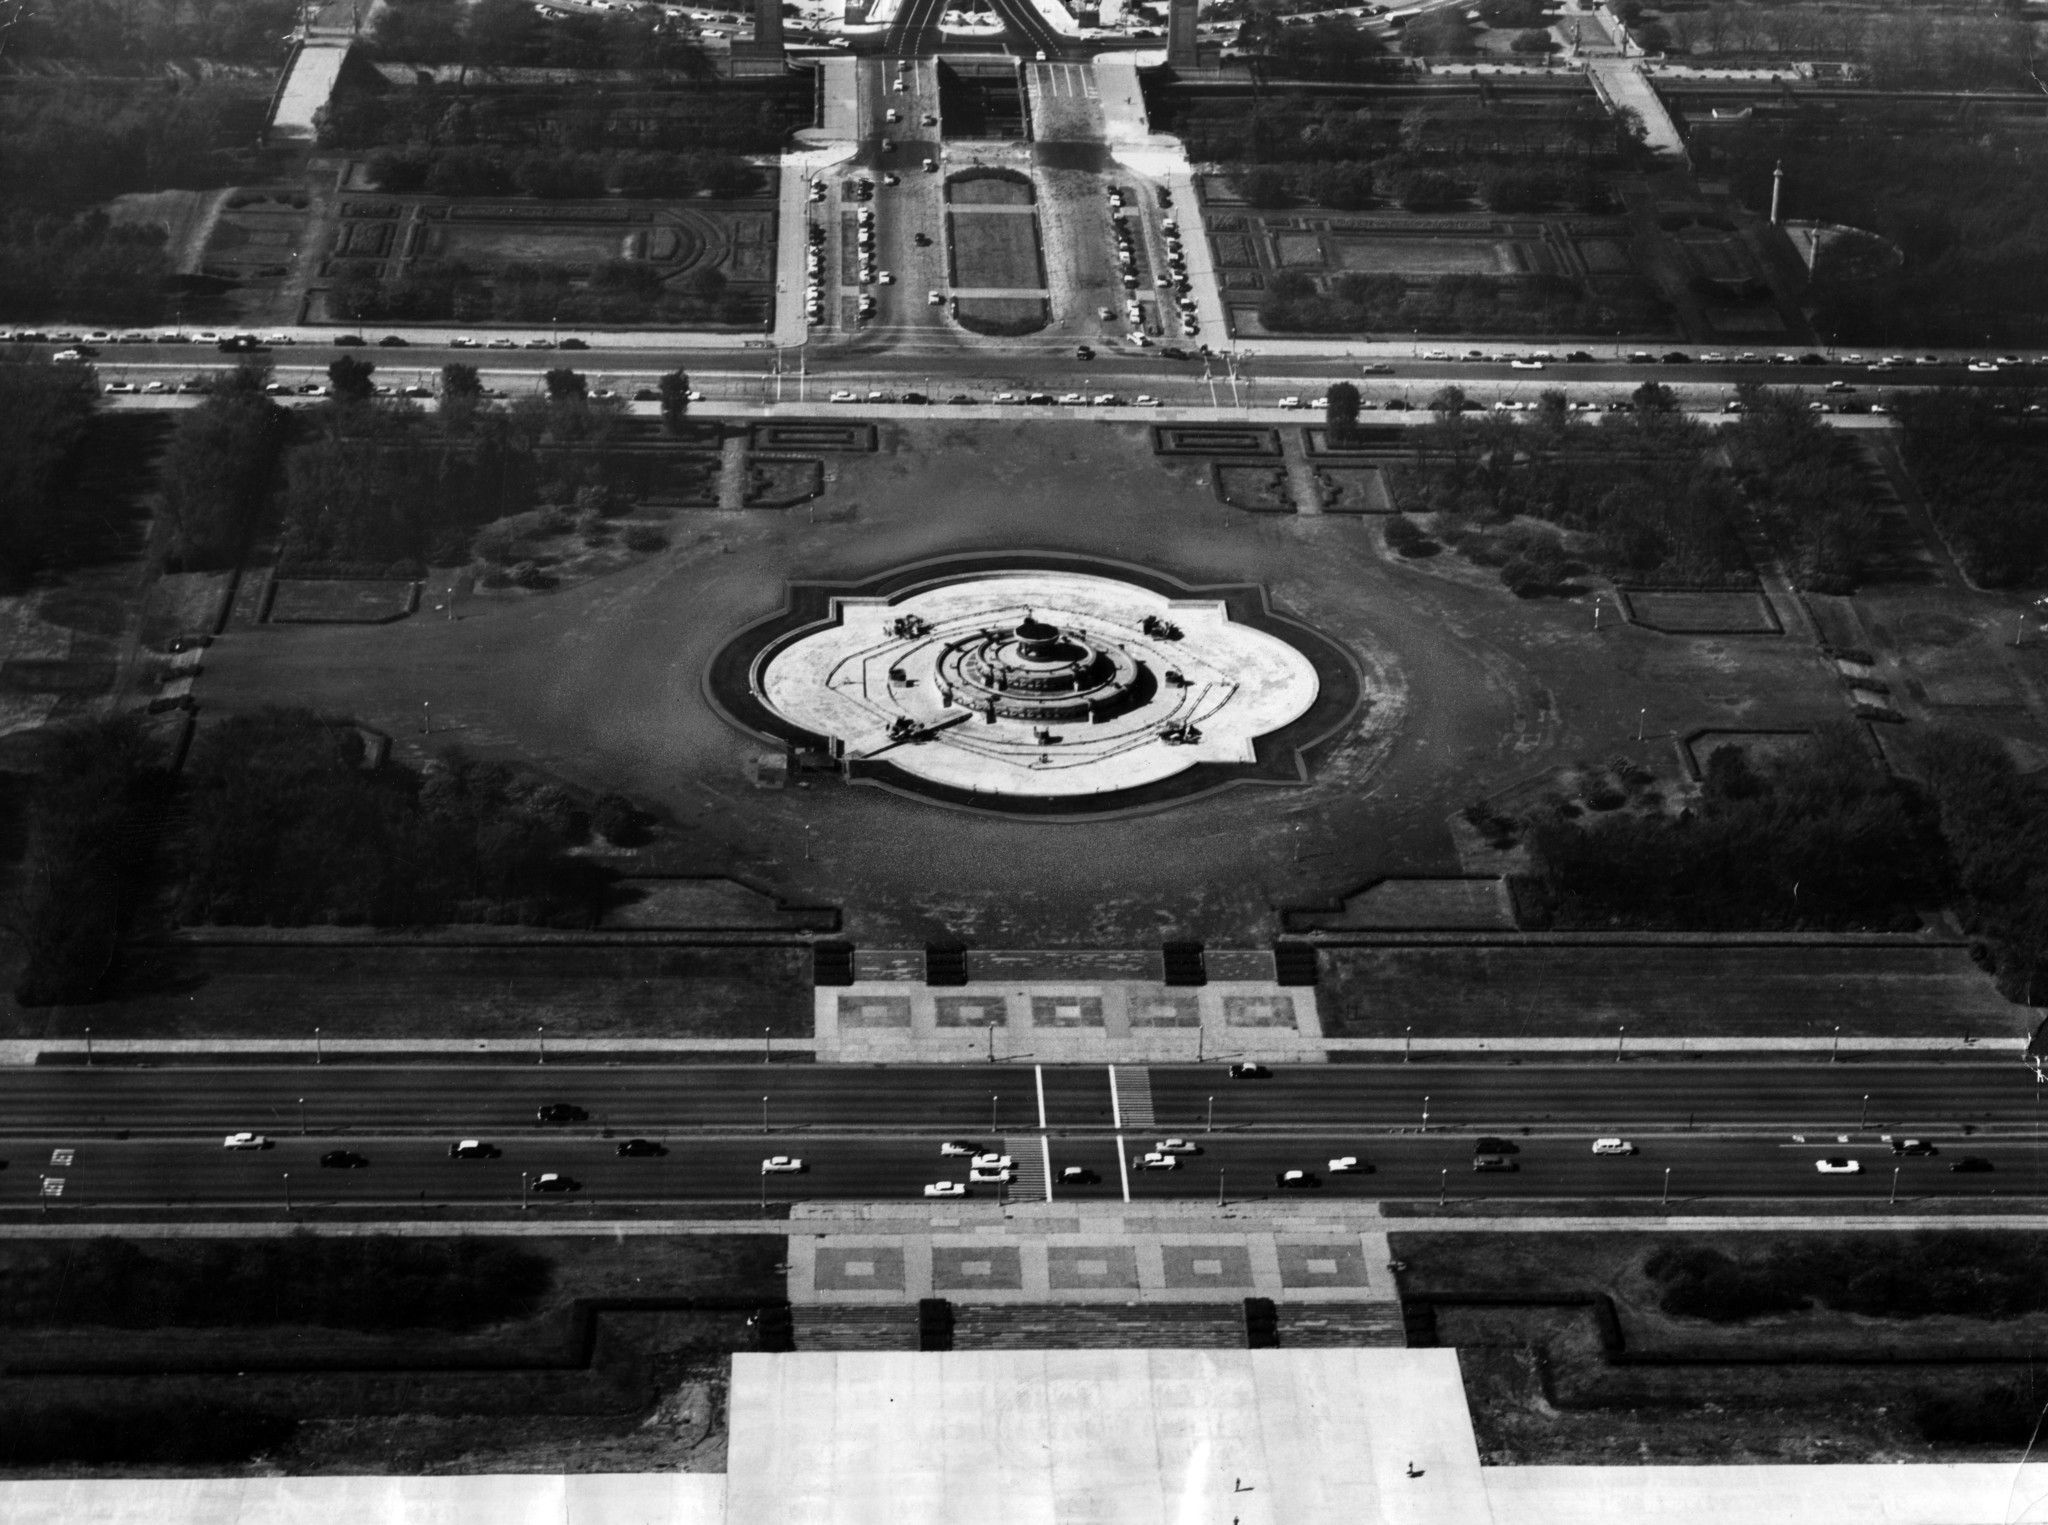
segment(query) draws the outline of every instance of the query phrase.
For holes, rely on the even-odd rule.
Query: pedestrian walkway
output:
[[[1099,1303],[1135,1304],[1213,1303],[1260,1295],[1281,1303],[1397,1303],[1384,1230],[1358,1226],[1358,1219],[1288,1224],[1219,1216],[1214,1206],[1199,1214],[1162,1214],[1151,1208],[1061,1216],[1056,1206],[1037,1216],[1010,1215],[998,1220],[932,1215],[920,1233],[856,1231],[790,1237],[789,1300],[797,1306],[900,1304],[936,1295],[957,1302],[998,1304]]]
[[[1646,148],[1659,156],[1684,160],[1687,156],[1683,138],[1638,60],[1617,58],[1588,58],[1586,69],[1597,93],[1611,114],[1632,111],[1644,127]]]
[[[821,1063],[966,1062],[1110,1063],[1199,1062],[1229,1057],[1278,1062],[1314,1061],[1322,1056],[1322,1032],[1313,988],[1283,987],[1269,980],[1215,981],[1199,988],[1171,987],[1152,981],[977,982],[955,987],[931,987],[915,980],[871,980],[815,991],[815,1053]]]

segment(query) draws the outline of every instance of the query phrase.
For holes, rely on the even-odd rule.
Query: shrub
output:
[[[298,1418],[251,1405],[214,1401],[168,1398],[84,1404],[35,1404],[19,1400],[0,1405],[0,1466],[26,1468],[68,1464],[96,1466],[132,1465],[217,1467],[242,1464],[289,1441],[298,1428]]]
[[[650,824],[645,814],[627,798],[614,792],[602,796],[595,802],[591,814],[591,828],[598,836],[615,846],[632,847],[644,844],[651,836]]]
[[[627,527],[622,538],[626,548],[637,553],[653,553],[666,549],[670,543],[668,535],[658,528],[650,525],[635,524]]]

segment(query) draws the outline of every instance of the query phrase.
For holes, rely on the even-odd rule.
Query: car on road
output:
[[[1329,1158],[1326,1169],[1332,1174],[1371,1173],[1373,1168],[1369,1163],[1361,1161],[1360,1157],[1351,1155]]]
[[[936,288],[928,290],[928,305],[937,306],[944,306],[945,298],[941,290]]]
[[[1964,1156],[1951,1163],[1948,1168],[1953,1173],[1980,1173],[1993,1171],[1994,1167],[1992,1160],[1978,1156]]]
[[[473,337],[465,336],[453,336],[448,341],[448,346],[455,348],[480,348],[480,342]]]
[[[1079,406],[1087,404],[1088,400],[1086,395],[1076,392],[1068,392],[1060,395],[1057,400],[1058,404],[1064,406]]]
[[[1394,367],[1390,364],[1379,362],[1365,364],[1361,369],[1361,373],[1367,375],[1390,375],[1394,373]]]
[[[343,1149],[326,1151],[319,1158],[319,1163],[322,1168],[343,1169],[354,1169],[366,1167],[369,1162],[367,1157],[355,1151]]]
[[[502,1152],[498,1147],[486,1141],[475,1139],[464,1139],[450,1145],[448,1152],[450,1157],[469,1159],[490,1159],[499,1158]]]
[[[1504,1154],[1490,1153],[1475,1154],[1472,1166],[1473,1171],[1477,1173],[1510,1173],[1519,1170],[1518,1162]]]
[[[135,383],[124,381],[115,381],[106,385],[104,391],[110,394],[122,394],[135,393],[139,390]]]
[[[855,403],[860,401],[859,394],[849,390],[836,390],[831,393],[829,400],[834,403]]]
[[[1087,344],[1076,345],[1075,355],[1077,359],[1087,361],[1095,358],[1095,350]]]
[[[542,1104],[537,1110],[536,1117],[538,1122],[546,1124],[559,1124],[586,1121],[590,1114],[586,1109],[578,1105],[562,1102]]]
[[[1179,1168],[1180,1162],[1176,1155],[1155,1151],[1149,1151],[1133,1158],[1132,1167],[1143,1170],[1174,1170]]]
[[[386,348],[409,347],[411,342],[403,336],[388,333],[377,341],[377,346]]]
[[[1522,370],[1543,370],[1546,362],[1530,359],[1514,359],[1509,362],[1511,369]]]
[[[939,1152],[942,1157],[977,1157],[986,1153],[978,1143],[955,1140],[944,1141],[940,1146]]]
[[[1123,400],[1119,394],[1113,393],[1103,393],[1092,396],[1092,406],[1123,406]]]
[[[1139,394],[1133,400],[1133,406],[1144,408],[1161,407],[1160,399],[1147,394]]]
[[[802,1158],[783,1155],[776,1155],[762,1159],[761,1174],[793,1174],[804,1173],[805,1167]]]
[[[1638,1152],[1637,1146],[1630,1141],[1617,1137],[1596,1138],[1591,1145],[1591,1152],[1595,1155],[1632,1156]]]
[[[1059,1178],[1060,1183],[1064,1185],[1086,1185],[1099,1183],[1100,1177],[1094,1170],[1081,1166],[1068,1166],[1062,1168]]]
[[[273,1141],[266,1136],[248,1131],[241,1131],[226,1135],[223,1140],[223,1147],[232,1150],[266,1150],[273,1147]]]
[[[1692,357],[1685,352],[1673,351],[1665,353],[1661,358],[1663,364],[1692,364]]]
[[[559,348],[568,351],[582,351],[591,349],[589,342],[577,337],[570,337],[560,341]]]
[[[1510,1140],[1492,1136],[1483,1136],[1475,1141],[1474,1150],[1475,1154],[1512,1155],[1519,1153],[1519,1146]]]
[[[1021,403],[1025,401],[1024,395],[1012,392],[998,392],[992,396],[991,401],[996,404]]]
[[[1827,1157],[1816,1161],[1816,1172],[1823,1174],[1861,1174],[1861,1166],[1858,1160],[1839,1157]]]
[[[517,341],[508,337],[499,336],[491,339],[486,343],[485,348],[493,350],[509,350],[518,348]]]
[[[1008,1155],[990,1152],[981,1152],[972,1156],[970,1162],[972,1167],[978,1169],[1014,1169],[1014,1158]]]
[[[1228,1073],[1231,1079],[1257,1079],[1270,1078],[1271,1072],[1266,1065],[1252,1060],[1230,1064]]]
[[[978,405],[978,400],[969,394],[957,393],[949,396],[946,400],[948,405],[963,406],[971,406]]]
[[[965,1198],[968,1194],[967,1186],[959,1182],[942,1181],[926,1184],[923,1188],[923,1195],[928,1198]]]
[[[92,352],[78,348],[68,348],[55,353],[51,356],[52,362],[82,362],[92,358]]]
[[[534,1177],[531,1183],[532,1189],[537,1192],[560,1193],[573,1192],[581,1189],[581,1183],[565,1174],[558,1172],[545,1172]]]
[[[1889,1139],[1892,1152],[1896,1155],[1919,1156],[1931,1156],[1938,1152],[1933,1143],[1917,1138]]]
[[[1313,1172],[1303,1169],[1288,1169],[1276,1174],[1276,1186],[1280,1189],[1314,1189],[1320,1186],[1320,1182]]]
[[[1202,1152],[1201,1148],[1193,1142],[1183,1138],[1174,1137],[1159,1140],[1154,1147],[1159,1152],[1170,1154],[1197,1155]]]
[[[1580,364],[1597,363],[1597,357],[1591,353],[1581,350],[1576,350],[1567,353],[1564,358],[1566,363]]]
[[[1008,1184],[1013,1178],[1013,1170],[1006,1168],[999,1169],[977,1168],[970,1168],[968,1178],[970,1182],[981,1184]]]
[[[615,1152],[618,1157],[629,1158],[658,1157],[667,1154],[666,1146],[654,1140],[636,1137],[621,1141],[616,1146]]]

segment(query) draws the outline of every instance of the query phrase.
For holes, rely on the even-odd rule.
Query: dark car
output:
[[[579,351],[587,350],[591,347],[588,342],[576,337],[572,337],[561,340],[559,349]]]
[[[1270,1078],[1271,1071],[1264,1064],[1253,1061],[1246,1061],[1231,1064],[1228,1072],[1231,1078],[1248,1079]]]
[[[912,391],[902,394],[900,401],[905,404],[922,405],[928,404],[930,399],[922,393]]]
[[[1692,364],[1692,357],[1685,352],[1673,351],[1662,355],[1662,362],[1666,364]]]
[[[546,1172],[538,1175],[532,1179],[531,1186],[535,1192],[573,1192],[581,1189],[581,1183],[566,1175],[556,1172]]]
[[[1191,359],[1189,352],[1179,346],[1169,345],[1161,348],[1159,352],[1162,358],[1177,361],[1186,361]]]
[[[1300,1169],[1284,1170],[1276,1174],[1276,1186],[1283,1190],[1306,1190],[1318,1188],[1321,1184],[1319,1178],[1311,1171]]]
[[[540,1106],[537,1110],[537,1120],[541,1123],[567,1123],[585,1121],[590,1115],[587,1110],[577,1105],[566,1103],[551,1103]]]
[[[927,247],[931,245],[932,240],[927,233],[919,232],[914,235],[913,242],[918,247]]]
[[[1486,1136],[1475,1141],[1474,1152],[1481,1155],[1511,1155],[1519,1153],[1519,1148],[1514,1142],[1501,1138]]]
[[[1827,364],[1824,356],[1815,352],[1806,352],[1799,355],[1797,363],[1806,366],[1815,366]]]
[[[1039,392],[1028,394],[1025,400],[1028,405],[1045,406],[1053,405],[1056,400],[1052,394]]]
[[[956,406],[967,405],[978,405],[979,400],[967,394],[953,394],[947,398],[947,404]]]
[[[352,1169],[366,1167],[369,1162],[365,1156],[352,1150],[338,1149],[321,1154],[318,1162],[323,1168]]]
[[[1094,1170],[1080,1166],[1069,1166],[1063,1168],[1060,1174],[1060,1185],[1090,1185],[1099,1183],[1101,1177]]]
[[[331,343],[337,347],[363,347],[366,342],[360,335],[352,334],[343,334],[332,339]]]
[[[1075,355],[1078,360],[1092,360],[1095,356],[1095,352],[1091,346],[1084,344],[1076,346]]]
[[[448,1152],[451,1157],[466,1158],[494,1159],[500,1157],[502,1152],[498,1147],[486,1141],[471,1139],[464,1139],[450,1145]]]
[[[615,1152],[619,1157],[658,1157],[667,1154],[666,1147],[657,1141],[641,1138],[631,1138],[618,1143]]]
[[[1992,1161],[1986,1158],[1977,1156],[1964,1156],[1952,1162],[1948,1168],[1953,1173],[1981,1173],[1993,1171],[1995,1167]]]
[[[1931,1156],[1938,1152],[1936,1146],[1925,1140],[1916,1137],[1892,1140],[1891,1147],[1893,1154],[1908,1156]]]
[[[378,347],[394,348],[399,347],[409,347],[409,340],[399,335],[392,334],[381,337],[377,342]]]
[[[656,389],[642,387],[635,390],[632,396],[634,401],[638,402],[653,401],[659,401],[660,395]]]
[[[1411,411],[1411,404],[1403,399],[1396,398],[1389,400],[1382,405],[1384,411]]]
[[[1581,351],[1571,351],[1565,357],[1566,362],[1580,364],[1597,363],[1595,356],[1589,352]]]
[[[1501,1154],[1481,1154],[1475,1156],[1472,1168],[1474,1172],[1487,1173],[1505,1173],[1518,1171],[1518,1162]]]

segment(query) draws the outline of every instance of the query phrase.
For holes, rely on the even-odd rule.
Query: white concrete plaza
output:
[[[1121,580],[1079,573],[1035,570],[984,574],[890,599],[835,599],[838,620],[776,652],[756,679],[761,698],[787,721],[843,742],[849,759],[885,761],[919,778],[970,793],[1070,797],[1123,791],[1168,778],[1202,762],[1253,762],[1256,740],[1298,718],[1315,702],[1320,682],[1305,655],[1274,635],[1233,622],[1221,600],[1173,599]],[[1059,630],[1073,648],[1093,650],[1126,671],[1103,715],[1043,723],[1006,714],[981,713],[959,682],[956,653],[992,632],[1012,630],[1030,620]]]

